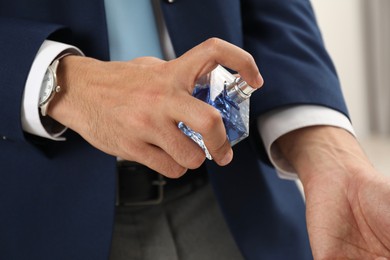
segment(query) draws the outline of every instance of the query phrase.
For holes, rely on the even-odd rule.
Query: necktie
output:
[[[163,58],[155,16],[153,10],[152,2],[149,0],[105,0],[105,5],[109,38],[110,54],[111,60],[123,61],[133,59],[142,56],[153,56],[159,58]]]

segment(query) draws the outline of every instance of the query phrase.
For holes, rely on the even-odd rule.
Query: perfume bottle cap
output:
[[[241,78],[239,77],[237,78],[236,78],[234,82],[236,90],[241,94],[243,98],[249,98],[251,95],[256,89],[251,87],[251,86],[247,84],[248,83]]]

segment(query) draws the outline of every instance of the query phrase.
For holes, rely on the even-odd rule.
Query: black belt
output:
[[[117,197],[116,206],[142,206],[160,204],[164,198],[164,191],[165,191],[186,185],[193,185],[207,182],[207,174],[204,166],[203,166],[196,170],[190,170],[183,176],[177,179],[173,179],[167,178],[153,170],[141,164],[129,161],[117,161]]]

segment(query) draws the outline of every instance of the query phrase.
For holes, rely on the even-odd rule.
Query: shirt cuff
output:
[[[333,126],[342,128],[348,131],[355,136],[354,130],[348,118],[343,114],[335,110],[325,107],[313,105],[298,105],[300,106],[289,107],[275,110],[267,113],[259,118],[257,122],[258,128],[264,144],[267,153],[271,162],[276,169],[277,173],[280,178],[294,180],[298,178],[297,173],[290,163],[289,163],[275,144],[275,142],[278,138],[287,133],[298,129],[310,126],[323,125]]]
[[[51,126],[47,127],[40,116],[39,109],[39,95],[42,82],[46,71],[49,66],[60,54],[69,53],[77,55],[83,55],[83,53],[77,48],[73,46],[48,40],[45,40],[41,46],[34,60],[27,79],[23,95],[21,114],[21,118],[23,130],[31,134],[54,140],[65,140],[65,138],[60,136],[66,131],[66,127],[53,133],[48,130]],[[44,119],[44,121],[49,121],[51,120]]]

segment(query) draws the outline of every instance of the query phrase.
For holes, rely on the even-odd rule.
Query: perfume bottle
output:
[[[255,89],[250,86],[239,77],[236,77],[221,66],[217,66],[214,70],[199,79],[196,83],[192,95],[197,98],[213,106],[220,112],[225,128],[228,139],[232,147],[249,135],[249,98]],[[204,150],[207,158],[211,160],[212,158],[207,149],[203,141],[201,134],[194,131],[182,122],[179,122],[178,126],[181,130]]]

